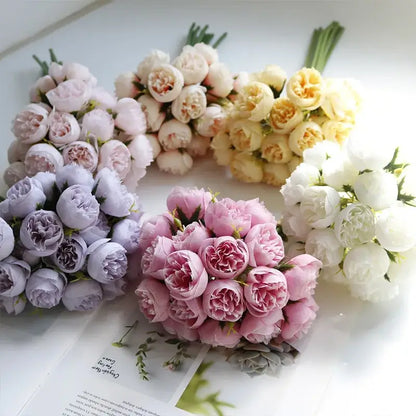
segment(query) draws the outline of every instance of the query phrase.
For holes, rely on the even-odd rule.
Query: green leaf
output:
[[[173,345],[175,345],[181,342],[181,341],[175,338],[171,338],[173,339],[169,339],[165,340],[165,343]]]
[[[192,223],[198,221],[201,210],[201,205],[199,205],[195,210],[192,215],[190,219],[189,218],[189,223]]]
[[[128,345],[121,342],[117,341],[118,342],[113,342],[111,345],[115,347],[120,348],[127,346]]]

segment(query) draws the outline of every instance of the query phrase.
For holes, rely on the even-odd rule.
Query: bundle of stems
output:
[[[338,22],[334,21],[325,28],[320,27],[314,30],[309,46],[307,56],[304,63],[304,66],[310,68],[314,68],[320,72],[323,71],[332,52],[339,40],[345,29]]]

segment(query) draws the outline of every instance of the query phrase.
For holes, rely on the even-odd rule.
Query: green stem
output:
[[[344,31],[344,28],[334,21],[324,29],[320,28],[315,29],[312,35],[304,64],[305,67],[311,67],[316,69],[321,72],[323,71],[330,56]]]

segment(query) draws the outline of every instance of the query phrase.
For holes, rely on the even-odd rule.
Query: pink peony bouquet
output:
[[[106,168],[114,170],[125,185],[134,190],[138,180],[145,175],[147,166],[153,161],[153,147],[144,134],[146,130],[146,119],[140,103],[130,98],[116,99],[114,95],[97,85],[97,81],[86,66],[76,63],[59,63],[51,49],[51,61],[50,65],[35,58],[41,65],[43,76],[37,80],[30,92],[30,104],[17,114],[11,127],[15,137],[8,151],[9,166],[4,173],[4,180],[9,187],[26,176],[32,177],[39,172],[49,172],[54,173],[61,167],[68,164],[75,163],[94,173]]]
[[[159,322],[167,332],[181,339],[234,349],[242,344],[270,344],[290,343],[302,337],[309,329],[316,316],[318,307],[313,298],[317,275],[322,263],[312,256],[305,254],[290,259],[286,257],[282,240],[276,229],[276,220],[259,200],[237,201],[227,198],[219,199],[202,189],[186,189],[176,186],[167,198],[168,213],[156,217],[144,223],[140,239],[140,248],[142,252],[141,266],[143,278],[135,292],[138,298],[140,309],[150,322]]]
[[[181,175],[192,169],[193,157],[204,156],[210,146],[211,138],[221,131],[226,121],[228,100],[225,99],[233,89],[233,77],[226,65],[220,62],[216,48],[225,35],[221,36],[213,46],[208,45],[214,35],[206,33],[208,26],[202,29],[193,25],[189,32],[187,41],[180,54],[171,61],[169,54],[158,50],[153,51],[140,62],[135,73],[129,72],[121,74],[115,81],[116,93],[119,99],[133,98],[142,105],[147,119],[147,136],[157,150],[155,154],[157,165],[163,171]]]
[[[56,173],[40,172],[31,177],[26,177],[10,187],[5,198],[0,203],[0,308],[11,314],[18,314],[23,311],[27,302],[38,308],[51,309],[61,302],[70,311],[89,311],[99,306],[103,300],[109,300],[124,294],[127,287],[126,276],[130,262],[128,257],[138,249],[140,228],[137,196],[128,192],[125,186],[121,184],[116,172],[104,167],[94,178],[91,172],[76,164],[56,168]]]

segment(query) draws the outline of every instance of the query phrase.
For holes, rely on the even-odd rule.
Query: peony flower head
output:
[[[249,256],[249,265],[253,267],[263,266],[274,267],[284,258],[284,252],[283,241],[277,232],[275,224],[271,223],[264,224],[258,224],[253,226],[247,234],[245,238],[245,241],[247,245]]]
[[[27,175],[32,176],[39,172],[50,172],[55,173],[58,169],[64,165],[63,157],[57,149],[53,146],[49,144],[45,143],[39,143],[30,147],[26,154],[24,163]]]
[[[56,252],[52,254],[52,259],[54,263],[62,272],[67,273],[74,273],[78,271],[83,268],[86,259],[87,245],[81,236],[77,234],[73,234],[70,236],[65,236],[63,240],[59,246]]]
[[[249,260],[249,253],[247,245],[242,239],[238,239],[228,236],[222,236],[224,237],[210,238],[202,242],[199,251],[199,255],[209,275],[221,279],[233,279],[242,273],[247,267]]]
[[[237,346],[240,340],[241,336],[239,332],[240,325],[238,323],[231,326],[229,325],[221,325],[221,323],[214,319],[207,319],[202,326],[198,328],[198,334],[201,342],[207,344],[211,345],[214,347],[220,346],[229,348],[233,348]]]
[[[167,256],[164,271],[165,283],[170,292],[171,297],[180,300],[187,300],[195,298],[201,295],[206,289],[208,281],[208,275],[198,255],[188,250],[180,250],[171,253]]]
[[[331,225],[334,221],[340,210],[340,197],[337,191],[330,187],[326,186],[311,186],[304,191],[303,198],[300,207],[300,211],[307,223],[314,228],[325,228]]]
[[[266,84],[271,87],[276,91],[281,92],[285,83],[287,76],[283,69],[276,65],[266,65],[263,71],[254,74],[254,78],[259,82]]]
[[[389,207],[397,200],[398,192],[398,187],[396,177],[392,174],[378,169],[377,171],[365,172],[358,176],[353,186],[356,196],[361,203],[368,205],[375,210],[381,210]]]
[[[172,119],[163,123],[158,133],[158,138],[160,143],[164,150],[172,150],[182,148],[186,148],[192,139],[192,131],[188,125],[175,119]]]
[[[86,140],[87,139],[93,139],[98,140],[101,142],[105,142],[111,139],[113,136],[115,124],[113,117],[106,111],[100,108],[96,108],[91,111],[86,113],[82,119],[81,137]]]
[[[85,242],[89,245],[96,241],[107,237],[111,230],[111,226],[108,222],[106,215],[100,211],[97,221],[92,225],[79,231],[79,235],[83,238]]]
[[[207,106],[205,112],[198,118],[194,120],[193,125],[197,133],[202,136],[207,137],[213,137],[225,128],[227,121],[227,115],[223,107],[219,105],[214,103]]]
[[[287,305],[284,310],[286,317],[281,329],[281,337],[288,342],[292,342],[300,338],[307,333],[316,317],[316,313],[319,308],[313,298],[309,297]]]
[[[87,269],[89,275],[95,280],[103,284],[110,283],[119,279],[125,276],[127,271],[127,263],[126,250],[120,244],[113,242],[107,242],[106,239],[95,241],[87,250],[88,258]]]
[[[169,300],[169,292],[165,285],[154,279],[150,278],[148,279],[144,279],[139,285],[134,293],[138,296],[139,306],[142,312],[150,322],[160,322],[164,321],[168,318]]]
[[[234,155],[234,151],[232,148],[231,139],[230,141],[229,133],[223,131],[216,134],[213,138],[210,145],[213,150],[213,155],[215,160],[218,165],[223,166],[229,166],[230,163]]]
[[[175,249],[173,241],[171,239],[164,236],[158,236],[152,241],[151,245],[146,248],[143,254],[141,261],[141,268],[144,275],[155,279],[164,280],[164,268],[166,261],[167,256],[172,253]]]
[[[33,178],[26,177],[15,184],[8,190],[6,195],[9,202],[9,210],[17,217],[23,218],[28,214],[43,206],[46,200],[46,196],[43,190],[41,183],[37,180]]]
[[[32,273],[27,282],[25,292],[27,298],[31,304],[39,308],[44,308],[49,309],[59,304],[60,301],[63,295],[64,290],[67,284],[67,280],[64,274],[48,268],[42,268]]]
[[[129,150],[126,145],[118,140],[109,140],[101,146],[99,154],[99,162],[97,168],[98,172],[99,171],[104,168],[108,168],[116,172],[120,179],[124,179],[129,174],[131,167],[131,155]]]
[[[181,151],[176,149],[160,153],[156,159],[157,164],[160,170],[176,175],[183,175],[191,169],[193,165],[193,158],[185,151]]]
[[[288,141],[288,137],[284,135],[276,134],[270,134],[262,141],[260,149],[262,158],[266,160],[271,163],[278,164],[285,164],[291,160],[293,154],[289,146]]]
[[[319,181],[320,175],[319,169],[309,164],[305,163],[300,163],[292,173],[290,177],[286,180],[286,184],[282,186],[281,191],[280,191],[283,197],[286,206],[292,206],[302,201],[305,190]]]
[[[270,267],[259,266],[261,267],[256,267],[249,271],[245,282],[244,291],[244,297],[246,302],[247,308],[251,315],[258,317],[263,317],[278,309],[282,309],[287,303],[289,299],[289,291],[285,276],[279,271]]]
[[[305,243],[305,251],[321,261],[324,267],[332,267],[338,265],[342,261],[344,253],[344,248],[340,243],[333,229],[327,228],[323,229],[314,229],[307,235]]]
[[[196,119],[204,114],[206,110],[207,105],[207,101],[205,93],[206,89],[199,85],[190,85],[184,87],[177,98],[172,102],[171,110],[174,117],[178,120],[183,123],[188,123],[192,119]]]
[[[221,279],[219,280],[214,280],[209,282],[203,294],[203,309],[208,316],[209,317],[218,321],[235,322],[241,318],[245,310],[245,306],[243,290],[239,283],[231,279]]]
[[[233,200],[228,198],[225,198],[216,202],[212,202],[207,206],[205,214],[205,224],[208,229],[212,230],[217,237],[222,236],[230,236],[237,232],[238,232],[241,237],[245,236],[251,227],[252,215],[245,212],[245,207]]]
[[[55,88],[56,84],[52,77],[50,75],[47,75],[40,77],[31,88],[29,94],[31,103],[39,103],[43,100],[41,100],[42,95],[43,95],[50,90]]]
[[[320,106],[323,98],[324,89],[324,85],[320,72],[313,68],[303,68],[295,73],[288,81],[286,87],[287,96],[292,102],[303,110],[314,110]]]
[[[340,243],[345,247],[350,248],[367,242],[373,239],[375,235],[375,218],[371,209],[365,205],[356,203],[352,203],[343,209],[338,215],[335,220],[334,227],[335,234]]]
[[[138,249],[139,247],[140,230],[141,228],[138,222],[127,218],[118,222],[113,226],[112,235],[112,241],[117,243],[124,247],[127,253],[132,253]]]
[[[146,117],[141,107],[141,104],[135,100],[131,98],[121,98],[117,103],[114,109],[116,116],[114,121],[117,128],[126,134],[136,136],[134,135],[144,134],[146,131]]]
[[[134,98],[138,92],[138,91],[134,84],[137,80],[136,76],[132,71],[120,74],[115,80],[114,83],[115,87],[115,91],[117,98]]]
[[[289,294],[289,298],[291,301],[295,301],[312,296],[317,283],[318,274],[322,266],[322,262],[316,258],[308,254],[301,254],[291,259],[287,262],[294,267],[285,271],[284,275],[286,279]]]
[[[54,177],[57,186],[60,191],[62,191],[68,187],[74,185],[82,185],[86,187],[91,191],[94,185],[94,180],[92,175],[90,171],[75,163],[71,163],[59,168]],[[34,177],[37,178],[41,173],[39,173]]]
[[[163,64],[152,68],[148,76],[147,85],[149,91],[153,98],[160,102],[170,102],[177,98],[181,91],[184,85],[184,78],[182,72],[170,64]]]
[[[258,122],[266,118],[271,110],[274,100],[273,93],[269,86],[261,82],[253,81],[242,87],[235,103],[241,117],[248,118],[249,120]]]
[[[84,185],[75,184],[65,189],[60,196],[56,205],[56,211],[62,221],[67,227],[78,230],[84,229],[92,225],[97,221],[100,210],[100,205],[95,197],[91,193],[91,189]]]
[[[9,146],[7,153],[8,161],[11,164],[15,162],[23,162],[25,158],[27,151],[31,146],[30,144],[25,144],[17,140],[13,140]]]
[[[196,50],[202,55],[203,55],[209,66],[218,61],[218,54],[217,50],[210,45],[202,42],[201,43],[197,43],[193,45],[195,50]]]
[[[138,100],[144,113],[146,117],[147,125],[147,132],[157,132],[164,121],[166,117],[166,113],[162,109],[162,104],[150,96],[145,94],[140,96]]]
[[[190,45],[185,45],[182,51],[178,57],[173,61],[173,65],[180,70],[183,76],[185,85],[197,84],[203,81],[208,73],[208,64],[204,56],[197,49]]]
[[[93,280],[80,280],[69,283],[65,290],[62,298],[62,302],[68,311],[90,311],[96,309],[101,303],[103,299],[103,292],[99,283]]]
[[[195,329],[200,327],[204,322],[207,316],[202,307],[202,301],[200,297],[185,301],[181,300],[171,299],[168,308],[169,318],[177,322],[184,324],[191,329]]]
[[[95,197],[101,200],[100,209],[105,213],[112,216],[119,217],[129,216],[130,210],[134,204],[134,198],[132,194],[128,192],[126,187],[120,183],[120,180],[115,172],[107,168],[103,168],[96,174],[96,188]]]
[[[48,119],[49,111],[44,106],[36,104],[29,104],[25,109],[16,116],[13,122],[12,130],[18,141],[24,144],[31,144],[39,142],[43,138],[45,137],[48,131]]]
[[[13,231],[9,224],[2,218],[0,216],[0,261],[4,259],[9,256],[12,252],[14,248],[15,242]]]
[[[76,118],[72,114],[53,110],[50,114],[48,118],[49,128],[49,133],[48,138],[54,145],[59,146],[65,145],[69,143],[73,142],[79,139],[80,133],[80,127]]]
[[[14,297],[19,295],[25,290],[26,282],[30,275],[31,270],[29,265],[25,261],[16,259],[12,256],[10,256],[0,261],[0,296],[5,297]]]
[[[401,205],[395,206],[383,210],[376,215],[375,234],[376,237],[381,246],[387,250],[394,252],[404,252],[410,249],[416,245],[416,215],[414,207]]]
[[[98,156],[96,151],[92,145],[86,142],[80,141],[75,141],[65,146],[62,153],[64,164],[67,165],[73,163],[77,164],[81,166],[91,172],[95,172],[98,162]]]
[[[91,86],[84,82],[83,80],[74,78],[76,79],[69,79],[58,84],[56,88],[50,90],[45,94],[51,105],[58,111],[66,112],[70,113],[74,111],[79,111],[89,100],[91,93]]]
[[[41,257],[48,256],[56,252],[64,237],[63,226],[61,221],[56,213],[52,211],[40,210],[32,212],[26,216],[22,222],[20,230],[20,239],[25,248],[32,254]]]
[[[242,119],[237,119],[230,124],[229,129],[229,138],[232,144],[237,150],[245,152],[251,152],[260,148],[263,140],[263,134],[261,126],[259,123]]]
[[[143,84],[148,84],[148,77],[152,69],[157,66],[164,64],[168,64],[170,60],[169,54],[159,50],[153,50],[138,66],[137,70],[137,74]]]
[[[25,297],[23,296],[8,297],[0,295],[0,310],[3,309],[9,314],[19,315],[25,308],[27,302]]]
[[[233,76],[227,66],[223,63],[217,62],[213,62],[210,66],[206,77],[203,83],[205,85],[209,88],[209,94],[218,97],[224,98],[228,96],[231,92],[233,88],[234,82]]]
[[[244,182],[251,183],[257,183],[263,181],[263,162],[259,159],[245,152],[234,152],[230,164],[230,169],[233,176],[239,180]]]
[[[317,143],[323,141],[324,138],[320,126],[316,123],[312,121],[306,121],[298,124],[294,130],[290,133],[288,142],[291,150],[297,155],[302,156],[303,151],[314,146]]]
[[[211,193],[207,192],[203,189],[191,188],[185,188],[177,186],[172,189],[167,198],[167,207],[170,212],[177,210],[180,216],[184,216],[189,220],[195,216],[197,220],[203,218],[205,214],[205,211],[212,198]]]

